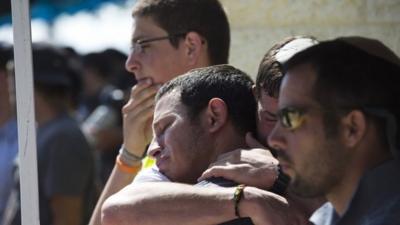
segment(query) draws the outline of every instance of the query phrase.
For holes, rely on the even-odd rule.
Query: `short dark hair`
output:
[[[230,31],[228,19],[219,1],[217,0],[139,0],[135,5],[132,13],[133,17],[142,17],[149,16],[163,29],[170,35],[176,34],[187,33],[193,31],[201,35],[207,42],[209,50],[208,53],[210,61],[212,65],[228,63],[230,40]],[[171,37],[170,41],[173,46],[177,48],[179,44],[179,39]]]
[[[396,140],[400,139],[400,96],[400,59],[389,49],[379,41],[365,38],[355,37],[349,37],[323,42],[297,54],[290,59],[285,65],[285,69],[289,70],[297,66],[304,64],[310,65],[314,70],[317,76],[312,92],[315,99],[322,107],[328,109],[324,119],[325,126],[334,134],[338,132],[338,119],[342,114],[354,109],[358,109],[362,111],[378,125],[378,133],[382,133],[381,139],[382,143],[392,144],[386,140],[390,134],[386,133],[387,127],[387,122],[383,123],[383,119],[375,114],[371,113],[371,109],[376,110],[376,109],[387,112],[394,117],[396,121],[397,133]],[[330,117],[326,116],[332,112]]]
[[[293,55],[299,51],[314,44],[319,43],[314,37],[302,36],[295,36],[291,37],[288,37],[277,43],[271,48],[267,52],[264,56],[260,63],[256,79],[256,94],[259,98],[262,90],[271,97],[277,98],[278,96],[281,83],[284,73],[282,65],[286,62],[281,60],[277,55],[281,50],[286,51],[292,51],[288,54]],[[289,49],[291,50],[282,49],[290,43],[296,40],[303,41],[303,42],[299,44],[294,48]]]
[[[32,45],[33,65],[33,69],[35,90],[43,94],[49,104],[56,109],[60,111],[65,110],[71,104],[76,104],[76,97],[78,97],[81,90],[81,86],[80,65],[75,63],[75,59],[69,56],[65,49],[46,43],[35,43]]]
[[[220,65],[191,70],[187,73],[172,80],[163,85],[157,94],[156,98],[157,102],[163,96],[173,91],[180,91],[180,101],[187,107],[188,115],[190,119],[195,120],[201,111],[205,109],[209,101],[213,98],[220,98],[226,103],[230,119],[240,133],[251,132],[255,132],[256,126],[256,102],[252,93],[252,87],[253,83],[250,77],[243,72],[229,65]]]

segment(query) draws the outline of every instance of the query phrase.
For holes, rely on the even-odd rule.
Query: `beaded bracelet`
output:
[[[131,153],[123,146],[120,148],[119,155],[124,163],[127,165],[132,167],[137,165],[138,163],[139,165],[144,157],[145,156],[139,157]]]
[[[239,218],[241,218],[241,216],[239,212],[239,203],[242,198],[243,194],[243,191],[246,186],[247,185],[241,184],[237,186],[235,190],[233,198],[234,202],[235,215]]]

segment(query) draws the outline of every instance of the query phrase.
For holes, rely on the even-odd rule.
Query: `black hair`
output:
[[[206,108],[210,99],[215,98],[220,98],[226,103],[228,110],[229,117],[239,132],[243,133],[248,132],[255,132],[256,126],[256,103],[252,91],[253,82],[249,76],[243,72],[229,65],[219,65],[199,69],[195,69],[164,84],[158,92],[156,98],[157,101],[163,96],[173,91],[179,91],[181,102],[187,107],[189,118],[195,120],[201,111]]]
[[[33,69],[35,89],[43,95],[51,105],[59,110],[65,110],[66,107],[73,106],[75,107],[77,99],[75,99],[79,94],[81,90],[79,86],[81,84],[80,69],[79,65],[75,63],[73,59],[69,57],[68,53],[62,48],[45,43],[35,43],[32,45],[33,63]]]

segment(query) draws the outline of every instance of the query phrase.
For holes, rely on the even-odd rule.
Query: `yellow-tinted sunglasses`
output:
[[[294,107],[287,107],[278,111],[277,116],[279,121],[282,126],[290,130],[294,130],[301,126],[302,125],[304,121],[305,116],[304,118],[305,113],[304,110]]]

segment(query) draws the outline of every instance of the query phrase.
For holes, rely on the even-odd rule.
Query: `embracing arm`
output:
[[[123,190],[107,199],[103,206],[102,213],[102,225],[109,225],[117,224],[124,225],[168,225],[173,224],[178,225],[182,224],[201,225],[219,224],[236,218],[234,208],[233,194],[236,188],[206,188],[174,183],[146,183],[132,185],[125,188]],[[278,195],[253,187],[246,187],[244,190],[243,198],[239,203],[239,212],[244,217],[250,217],[256,225],[267,225],[308,224],[300,222],[293,213],[286,199]]]
[[[216,162],[212,163],[199,179],[199,181],[207,179],[211,177],[223,177],[229,180],[235,181],[236,183],[240,183],[260,188],[268,191],[274,184],[279,174],[278,166],[279,162],[272,154],[272,153],[252,137],[249,132],[246,136],[246,142],[251,149],[239,149],[220,155]]]
[[[131,182],[135,176],[135,174],[133,174],[125,173],[121,171],[115,166],[102,192],[98,200],[90,220],[89,224],[92,225],[100,225],[101,223],[101,208],[105,200],[111,195],[117,192],[123,188]]]
[[[103,206],[102,213],[102,225],[109,225],[117,224],[124,225],[133,225],[137,224],[146,225],[152,225],[189,224],[193,225],[200,224],[216,224],[234,218],[234,210],[232,202],[233,190],[220,188],[214,189],[209,189],[176,183],[162,182],[157,183],[149,183],[137,184],[128,186],[116,194],[107,199]],[[230,205],[225,203],[230,201]]]

